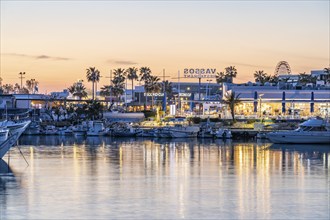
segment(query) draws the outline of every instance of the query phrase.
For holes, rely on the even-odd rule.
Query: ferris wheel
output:
[[[275,71],[275,75],[286,75],[291,74],[291,69],[289,64],[287,63],[289,62],[284,61],[280,61],[276,66]]]

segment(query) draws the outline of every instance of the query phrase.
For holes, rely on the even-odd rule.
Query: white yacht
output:
[[[7,152],[17,141],[20,136],[25,130],[27,128],[31,121],[26,121],[17,123],[10,121],[6,124],[10,125],[5,128],[6,129],[9,131],[8,136],[1,144],[0,142],[0,159],[3,158],[3,157]]]
[[[102,121],[92,121],[90,124],[89,129],[87,131],[87,136],[100,136],[105,135],[107,134],[107,130],[105,129],[104,124]]]
[[[232,134],[230,130],[228,129],[220,128],[216,130],[215,133],[215,137],[218,138],[226,139],[230,139],[232,138]]]
[[[201,129],[197,126],[187,126],[179,125],[179,124],[172,127],[169,129],[171,137],[174,138],[184,138],[197,137],[198,133],[200,130]]]
[[[4,127],[3,127],[1,128],[0,129],[0,144],[4,142],[6,140],[7,140],[9,132],[9,129]]]
[[[271,132],[267,134],[268,139],[272,142],[275,143],[291,143],[312,144],[310,143],[317,144],[329,144],[330,146],[330,129],[329,124],[326,123],[326,121],[320,118],[312,118],[308,120],[299,125],[299,126],[300,127],[295,130],[289,131],[283,131]]]
[[[86,122],[84,121],[80,124],[78,124],[72,127],[72,130],[75,137],[80,136],[85,136],[87,134],[88,126]]]

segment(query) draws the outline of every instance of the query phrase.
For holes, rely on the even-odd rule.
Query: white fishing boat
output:
[[[61,127],[63,128],[59,128],[58,127],[57,132],[56,134],[62,136],[69,136],[73,135],[73,131],[71,127]]]
[[[72,129],[74,136],[85,136],[87,132],[88,129],[87,126],[84,125],[84,124],[81,124],[74,126]]]
[[[218,138],[226,139],[230,139],[232,138],[232,134],[230,130],[228,129],[223,128],[219,128],[219,129],[215,131],[215,137]]]
[[[197,126],[186,126],[180,125],[178,124],[173,127],[169,128],[171,137],[174,138],[188,138],[197,137],[198,133],[200,130],[201,129]]]
[[[104,124],[102,121],[93,121],[89,124],[89,128],[86,133],[87,133],[87,136],[102,136],[107,134],[109,132],[105,129]]]
[[[159,128],[155,130],[154,135],[155,137],[164,138],[169,138],[173,137],[171,136],[171,132],[170,128],[172,127],[167,126],[165,127]]]
[[[267,134],[269,140],[274,143],[283,143],[312,144],[310,143],[317,144],[330,144],[330,128],[328,123],[324,120],[320,118],[312,118],[299,125],[299,126],[296,130],[271,132]]]
[[[57,130],[55,126],[53,125],[47,125],[44,130],[43,133],[46,135],[56,135],[57,134]]]

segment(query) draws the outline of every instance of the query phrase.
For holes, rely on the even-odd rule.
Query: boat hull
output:
[[[330,146],[330,132],[280,132],[272,132],[268,134],[267,133],[267,137],[271,142],[275,143],[302,144],[329,144]]]

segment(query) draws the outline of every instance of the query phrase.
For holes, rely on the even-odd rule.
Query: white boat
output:
[[[73,135],[73,131],[71,127],[62,127],[64,128],[60,128],[58,129],[56,134],[59,135],[64,136],[68,136]]]
[[[178,124],[173,127],[169,128],[170,134],[172,138],[188,138],[197,137],[198,133],[200,130],[201,129],[197,126],[186,126],[180,125]]]
[[[47,125],[44,130],[44,134],[47,135],[56,135],[57,134],[57,130],[55,126],[53,125]]]
[[[171,138],[171,136],[170,127],[168,126],[160,128],[159,128],[155,130],[154,135],[155,137],[164,138]]]
[[[41,131],[39,123],[35,121],[32,121],[28,127],[24,132],[23,134],[30,135],[40,135],[41,133]]]
[[[0,145],[0,160],[5,155],[12,146],[16,143],[18,139],[28,126],[30,123],[30,121],[27,121],[18,123],[17,122],[17,126],[12,126],[16,123],[14,122],[10,122],[11,126],[12,124],[11,128],[8,128],[9,132],[8,134],[8,138],[2,143]]]
[[[4,142],[6,140],[7,140],[9,132],[9,129],[4,127],[3,127],[1,128],[0,129],[0,144]]]
[[[81,124],[74,126],[72,129],[72,130],[75,136],[85,136],[87,132],[87,130],[88,130],[86,126],[82,124]]]
[[[320,118],[312,118],[299,125],[300,126],[296,130],[271,132],[267,134],[269,140],[274,143],[283,143],[312,144],[310,143],[316,144],[320,144],[324,143],[330,145],[330,130],[329,126],[326,121]]]
[[[219,129],[215,131],[215,137],[218,138],[226,139],[230,139],[232,138],[232,134],[230,130],[229,129],[219,128]]]
[[[87,136],[99,136],[106,135],[108,133],[104,126],[104,123],[101,121],[92,121],[90,124],[89,129],[87,131]]]

